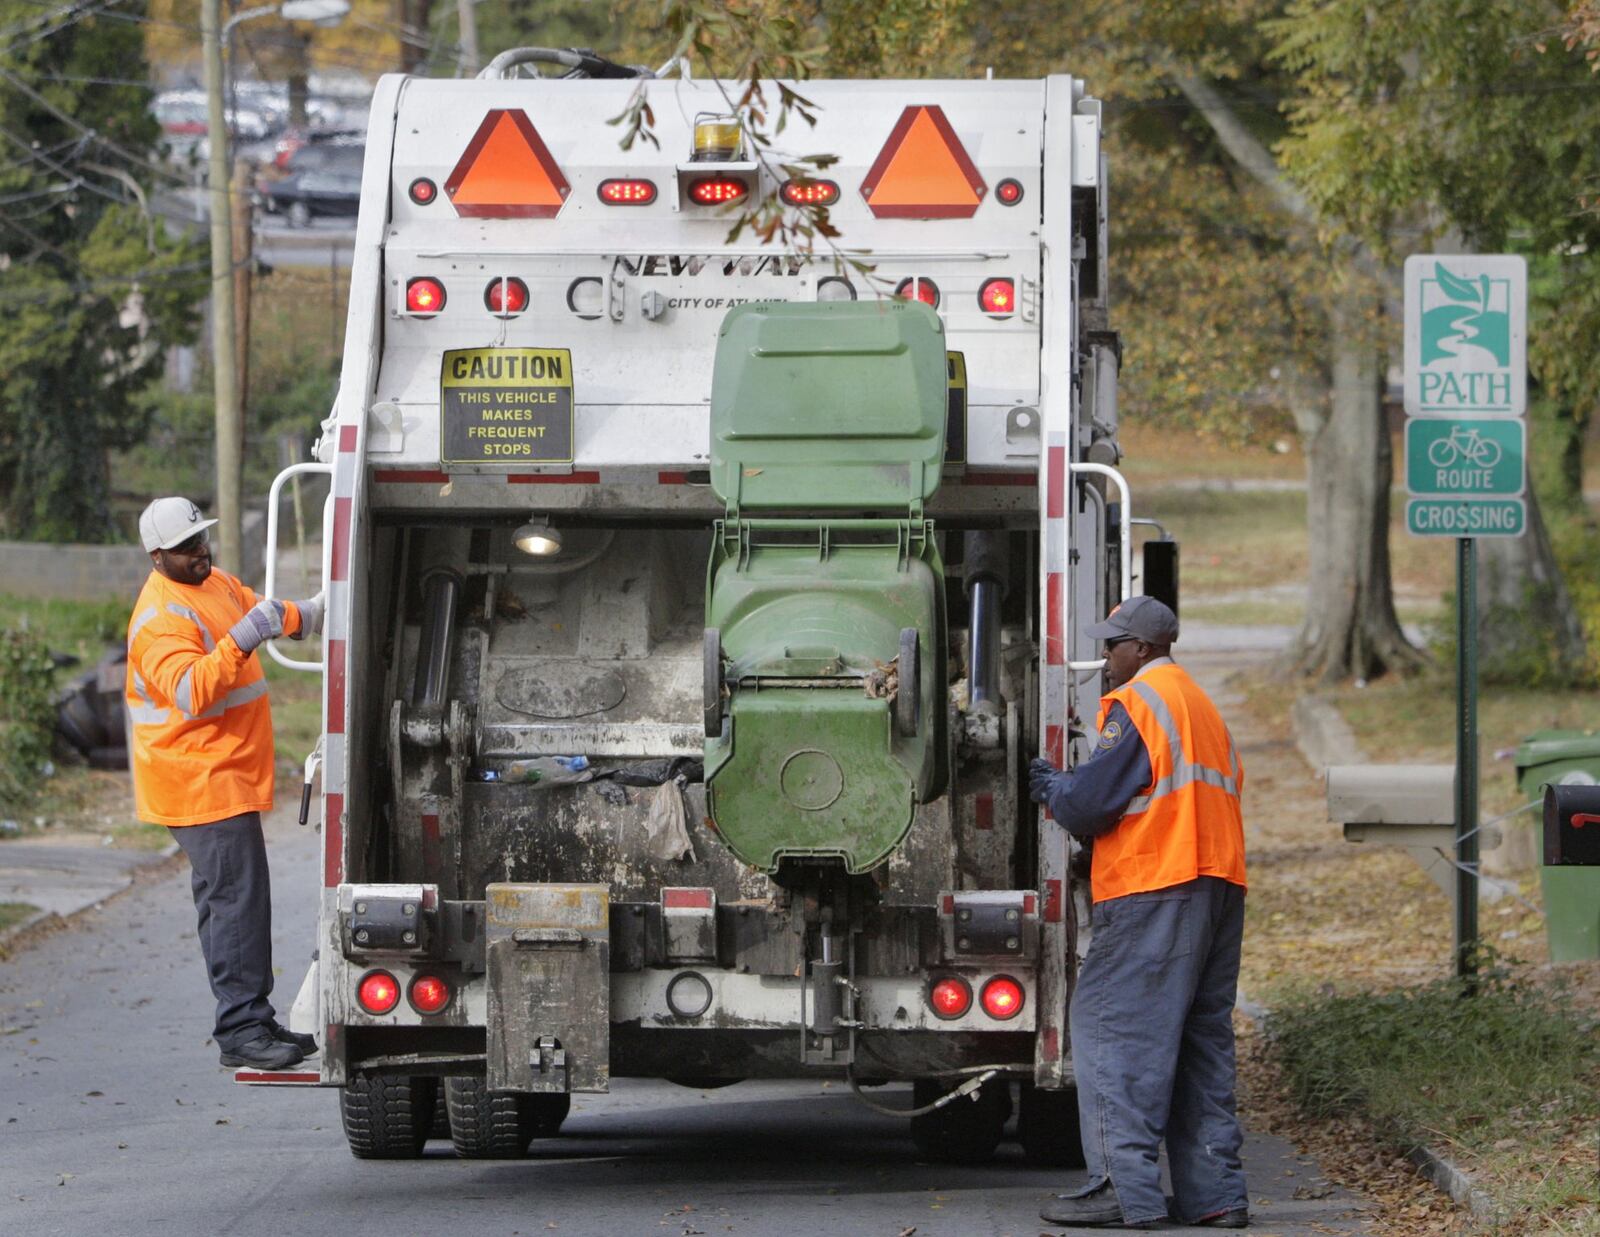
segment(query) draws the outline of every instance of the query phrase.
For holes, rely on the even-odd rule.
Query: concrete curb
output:
[[[1410,1150],[1406,1157],[1422,1177],[1458,1205],[1463,1206],[1474,1218],[1499,1225],[1502,1216],[1500,1210],[1491,1196],[1477,1188],[1472,1177],[1439,1152],[1429,1147],[1418,1145]],[[1264,1037],[1270,1040],[1272,1036],[1271,1024],[1273,1015],[1270,1009],[1254,1001],[1241,991],[1236,995],[1236,1009],[1254,1023]]]
[[[1291,724],[1297,747],[1314,772],[1324,776],[1328,765],[1366,764],[1366,758],[1352,730],[1330,699],[1314,694],[1306,694],[1296,698],[1291,709]]]
[[[72,890],[78,894],[76,899],[63,903],[59,895],[53,899],[58,905],[37,910],[21,922],[0,933],[0,962],[10,958],[37,938],[59,927],[67,926],[85,912],[104,906],[143,880],[170,867],[181,850],[176,842],[170,842],[159,850],[144,852],[138,861],[130,863],[117,875],[107,878],[103,877],[98,885]],[[10,892],[10,898],[28,904],[33,901],[25,888]],[[86,854],[95,854],[98,848],[85,848]],[[0,858],[4,858],[7,852],[0,850]]]

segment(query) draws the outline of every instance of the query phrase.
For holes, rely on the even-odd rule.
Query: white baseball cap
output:
[[[186,498],[174,496],[155,499],[142,512],[139,521],[139,532],[144,549],[149,552],[159,549],[169,549],[218,523],[218,519],[205,519],[200,508]]]

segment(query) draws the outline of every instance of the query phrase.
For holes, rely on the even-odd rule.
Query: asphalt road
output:
[[[1040,1202],[1082,1176],[1030,1169],[1012,1143],[982,1169],[918,1164],[904,1122],[867,1111],[836,1083],[749,1083],[705,1094],[663,1083],[620,1080],[608,1096],[579,1097],[561,1138],[539,1142],[525,1161],[459,1161],[439,1142],[421,1162],[362,1162],[348,1155],[332,1091],[239,1088],[208,1041],[211,1003],[195,938],[186,869],[174,866],[0,965],[0,1233],[45,1237],[234,1235],[505,1234],[834,1235],[965,1237],[1038,1234]],[[1252,1138],[1246,1149],[1257,1233],[1361,1232],[1346,1194],[1295,1202],[1292,1192],[1315,1181],[1314,1171],[1277,1140]],[[291,1003],[311,947],[316,838],[281,811],[268,828],[274,866],[280,1013]]]

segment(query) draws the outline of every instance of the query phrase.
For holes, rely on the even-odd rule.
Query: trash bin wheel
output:
[[[920,643],[918,630],[912,626],[901,630],[899,639],[898,660],[898,685],[893,707],[896,730],[901,737],[910,738],[916,735],[920,718]]]
[[[703,687],[704,733],[706,737],[715,738],[721,736],[724,714],[723,673],[723,660],[719,628],[705,628],[703,642]]]

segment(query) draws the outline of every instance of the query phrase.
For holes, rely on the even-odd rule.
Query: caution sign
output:
[[[573,459],[573,388],[570,350],[549,348],[486,348],[445,351],[441,367],[441,409],[440,458],[442,463],[570,463]]]
[[[966,463],[967,435],[967,379],[964,354],[958,351],[948,351],[947,356],[947,428],[946,449],[943,463],[948,464],[962,464]]]

